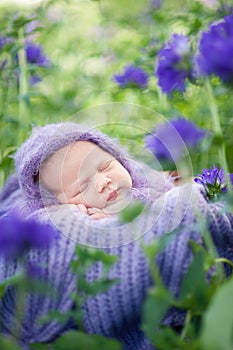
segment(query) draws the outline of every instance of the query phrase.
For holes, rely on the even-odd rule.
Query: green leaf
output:
[[[0,299],[2,298],[7,287],[10,286],[20,285],[25,278],[24,274],[20,273],[21,274],[18,274],[8,278],[2,282],[0,284]]]
[[[204,256],[204,270],[207,272],[210,268],[212,266],[215,264],[215,257],[207,250],[202,246],[201,246],[196,242],[192,240],[190,240],[189,243],[191,247],[194,254],[200,253],[201,251]]]
[[[213,298],[206,313],[204,315],[203,322],[203,326],[200,338],[203,350],[233,350],[233,297],[232,299],[233,291],[233,278],[232,278],[218,289]]]
[[[194,258],[188,269],[187,273],[186,273],[182,282],[181,290],[180,295],[180,299],[183,305],[183,307],[187,307],[192,310],[198,312],[203,310],[206,305],[207,301],[207,290],[206,275],[204,269],[204,251],[199,251],[194,257]]]
[[[179,334],[175,332],[172,328],[166,327],[167,328],[162,328],[161,331],[156,332],[153,343],[154,347],[155,345],[158,349],[162,349],[166,350],[169,349],[176,350],[187,349]]]
[[[21,350],[21,347],[12,339],[8,337],[7,338],[1,335],[0,336],[0,349],[3,350]]]
[[[80,272],[86,272],[87,269],[95,263],[99,261],[103,263],[105,269],[109,270],[112,266],[118,259],[118,257],[113,255],[111,255],[102,250],[98,249],[90,248],[84,248],[81,246],[76,245],[76,259],[72,261],[70,265],[73,272],[78,272],[76,273],[80,274]]]
[[[174,230],[174,231],[167,233],[163,234],[163,236],[159,237],[151,243],[143,246],[143,251],[144,249],[145,253],[150,261],[154,261],[155,256],[159,253],[163,252],[166,248],[172,241],[175,237],[176,234],[178,234],[178,230]]]
[[[9,154],[13,153],[14,151],[15,153],[16,147],[14,146],[10,146],[6,148],[3,153],[3,158],[9,156]]]
[[[46,314],[46,315],[41,317],[38,321],[39,324],[42,324],[50,322],[54,320],[62,324],[66,324],[69,319],[74,316],[74,312],[73,310],[65,312],[61,312],[54,310],[53,310]]]
[[[78,289],[84,292],[88,295],[95,295],[99,293],[102,293],[109,289],[110,287],[116,283],[119,283],[120,280],[118,279],[102,279],[102,278],[90,283],[88,282],[84,279],[80,279],[78,282]]]
[[[102,335],[88,334],[80,332],[71,331],[67,333],[66,333],[53,344],[53,349],[56,350],[76,350],[74,349],[81,350],[98,350],[103,349],[114,350],[118,350],[122,349],[120,343],[115,340],[110,339],[103,336]]]
[[[164,288],[160,287],[154,287],[150,290],[143,307],[143,321],[142,328],[146,334],[149,339],[153,342],[156,336],[156,331],[157,331],[161,321],[168,309],[172,302],[173,298],[170,292]]]
[[[145,207],[145,206],[143,203],[139,202],[135,202],[135,203],[130,205],[123,209],[120,213],[120,217],[123,222],[130,222],[134,220],[137,216],[141,214]]]
[[[44,344],[36,343],[32,343],[31,345],[30,343],[30,348],[33,350],[53,350],[53,349],[50,344]]]

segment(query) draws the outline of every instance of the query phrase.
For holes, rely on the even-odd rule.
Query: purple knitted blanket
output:
[[[54,321],[42,325],[37,323],[38,318],[52,310],[66,312],[72,308],[73,302],[70,296],[76,287],[76,276],[72,275],[69,266],[75,254],[75,248],[77,244],[89,245],[103,249],[119,258],[111,270],[109,277],[121,279],[119,283],[111,287],[108,291],[88,299],[84,305],[84,324],[86,332],[101,334],[121,340],[124,350],[146,350],[153,349],[140,329],[142,305],[152,281],[148,263],[141,247],[142,243],[148,244],[157,238],[175,229],[177,233],[164,252],[160,254],[155,262],[158,266],[164,283],[174,294],[178,295],[182,279],[192,259],[192,253],[188,243],[190,239],[202,243],[202,237],[196,225],[197,218],[209,222],[209,228],[219,254],[232,260],[233,232],[233,219],[231,215],[223,212],[221,203],[212,204],[208,203],[202,193],[199,185],[186,184],[180,187],[174,187],[169,179],[165,180],[160,174],[137,162],[113,140],[97,131],[81,129],[79,125],[71,123],[60,123],[35,129],[32,135],[15,154],[16,173],[9,178],[1,192],[0,214],[3,216],[14,210],[28,218],[33,218],[42,222],[47,222],[55,227],[61,236],[49,251],[29,252],[28,259],[42,263],[46,267],[42,270],[40,278],[49,282],[59,292],[52,298],[36,295],[28,295],[24,322],[20,324],[20,342],[24,349],[30,349],[31,342],[50,342],[69,328]],[[131,223],[121,222],[118,216],[95,221],[86,215],[62,205],[56,208],[48,206],[57,203],[56,199],[39,186],[34,180],[44,159],[61,147],[76,140],[90,140],[115,156],[129,172],[133,180],[133,196],[147,203],[146,209]],[[9,334],[14,316],[13,312],[14,294],[10,288],[4,296],[1,308],[1,326],[4,333]],[[0,282],[17,273],[19,267],[15,261],[6,263],[1,257],[0,262]],[[164,320],[167,325],[178,326],[183,324],[184,315],[175,310],[168,313]],[[88,270],[87,280],[91,281],[101,275],[101,265],[96,265]]]

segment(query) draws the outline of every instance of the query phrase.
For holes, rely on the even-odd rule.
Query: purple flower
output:
[[[31,20],[26,24],[25,29],[25,31],[28,37],[29,34],[31,34],[39,28],[40,28],[40,24],[39,20],[36,19],[36,17],[32,17],[30,18]]]
[[[225,82],[229,83],[229,82],[233,83],[233,62],[232,58],[233,54],[233,14],[225,17],[222,21],[211,25],[208,31],[202,33],[199,45],[199,54],[196,59],[197,63],[198,71],[199,75],[207,76],[216,75]]]
[[[162,6],[163,0],[151,0],[151,7],[152,9],[156,9],[156,10],[161,8]]]
[[[39,45],[31,42],[27,42],[26,45],[26,54],[27,62],[31,64],[34,64],[38,66],[44,67],[48,67],[50,64],[49,60],[48,59],[44,54],[42,47]]]
[[[45,249],[50,247],[53,241],[57,236],[56,232],[52,228],[51,226],[39,223],[33,220],[24,220],[15,214],[11,214],[7,216],[0,219],[0,255],[13,258],[22,256],[28,249]]]
[[[5,46],[10,44],[12,43],[12,39],[9,37],[4,37],[0,35],[0,54],[3,48],[4,49]],[[6,68],[7,62],[8,62],[7,59],[2,60],[4,61],[0,61],[0,71]]]
[[[6,38],[4,38],[4,37],[0,35],[0,50],[4,47],[6,42]]]
[[[218,169],[216,165],[213,166],[215,167],[208,169],[204,169],[202,170],[202,174],[198,174],[194,179],[194,181],[204,186],[207,196],[210,199],[215,197],[219,194],[223,193],[227,191],[227,187],[223,168]]]
[[[148,84],[148,76],[146,72],[141,68],[131,64],[126,66],[123,73],[114,75],[114,79],[118,84],[118,85],[122,87],[131,86],[131,85],[136,86],[140,88],[146,88]]]
[[[233,186],[233,173],[231,173],[230,175],[229,173],[230,182]]]
[[[33,85],[34,85],[41,81],[41,78],[37,75],[31,75],[30,78],[30,84]]]
[[[153,131],[149,134],[145,136],[145,140],[146,148],[150,149],[156,157],[160,160],[165,160],[170,162],[174,162],[179,160],[187,151],[186,147],[193,148],[197,146],[203,137],[207,135],[207,131],[199,129],[194,123],[184,118],[177,118],[163,124],[158,124]]]
[[[158,76],[158,83],[164,93],[170,93],[175,90],[182,92],[185,90],[185,81],[187,77],[191,76],[191,68],[190,47],[189,40],[186,36],[182,35],[174,34],[169,42],[159,51],[158,56],[158,63],[156,75]]]

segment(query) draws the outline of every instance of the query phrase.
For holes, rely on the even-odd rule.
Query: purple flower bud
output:
[[[141,88],[146,88],[148,84],[148,76],[146,72],[141,68],[131,64],[126,66],[123,73],[114,75],[114,79],[118,84],[119,86],[124,87],[133,85],[134,86]]]
[[[50,63],[47,57],[44,55],[43,50],[41,46],[37,44],[29,42],[27,42],[26,45],[26,54],[27,62],[31,64],[33,64],[44,67],[48,67],[50,64]]]
[[[202,170],[202,174],[198,174],[194,179],[194,181],[200,184],[205,188],[206,194],[209,199],[211,199],[222,193],[226,192],[227,188],[225,176],[223,168],[218,169],[218,168],[215,164],[213,168],[205,169]]]

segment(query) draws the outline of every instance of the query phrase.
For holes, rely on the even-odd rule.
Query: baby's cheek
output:
[[[59,202],[59,203],[63,204],[67,204],[72,202],[68,200],[64,193],[60,193],[56,196]]]
[[[83,204],[88,208],[97,208],[102,209],[106,207],[106,193],[99,193],[95,187],[93,186],[89,186],[80,196],[80,201],[79,203]]]

